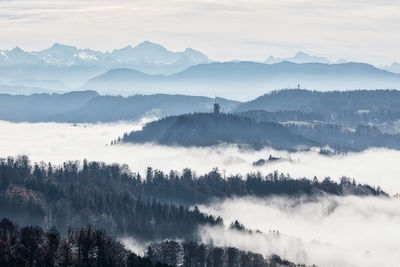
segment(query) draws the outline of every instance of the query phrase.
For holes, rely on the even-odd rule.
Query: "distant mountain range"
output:
[[[396,73],[400,73],[400,63],[396,62],[395,62],[391,65],[387,66],[383,66],[382,68],[391,72]]]
[[[206,56],[198,51],[188,48],[182,52],[173,52],[158,44],[146,41],[134,47],[128,46],[120,49],[116,49],[111,52],[102,52],[89,49],[79,49],[73,46],[64,45],[56,43],[48,49],[32,52],[27,52],[17,47],[11,50],[4,50],[0,51],[0,65],[35,65],[63,67],[80,66],[93,66],[110,68],[121,67],[146,66],[158,68],[169,65],[194,65],[211,61]]]
[[[89,49],[79,49],[73,46],[63,45],[57,43],[45,50],[30,52],[25,51],[17,47],[11,50],[0,50],[0,82],[6,83],[12,80],[58,80],[71,84],[75,86],[80,85],[87,80],[108,70],[115,68],[131,68],[143,72],[151,74],[169,74],[182,71],[193,65],[210,62],[211,60],[201,52],[188,48],[181,52],[173,52],[160,45],[147,41],[145,41],[134,47],[128,46],[120,49],[116,49],[111,52],[102,52]]]
[[[321,57],[315,56],[299,51],[292,57],[282,58],[271,56],[266,60],[261,63],[272,64],[274,64],[284,62],[289,62],[301,64],[308,63],[312,63],[333,64],[339,64],[348,63],[350,62],[346,60],[342,58],[341,58],[336,61],[333,61],[325,57]],[[379,66],[378,68],[386,70],[395,73],[400,73],[400,63],[396,62],[393,63],[393,64],[385,66]]]
[[[134,47],[130,46],[108,52],[102,52],[89,49],[80,49],[69,45],[55,44],[46,50],[27,52],[17,47],[11,50],[0,50],[0,93],[23,94],[47,92],[66,92],[74,89],[87,90],[95,90],[103,94],[120,94],[124,95],[165,93],[199,95],[211,97],[216,95],[233,99],[248,100],[275,89],[303,87],[318,90],[348,90],[355,89],[400,88],[399,75],[390,72],[400,72],[400,64],[396,63],[386,67],[387,71],[362,63],[348,63],[344,60],[333,62],[327,58],[313,56],[300,51],[294,57],[284,58],[271,57],[262,63],[240,61],[232,62],[214,62],[201,52],[188,48],[180,52],[173,52],[158,44],[146,41]]]
[[[325,64],[342,63],[346,63],[346,61],[345,60],[341,60],[338,62],[333,62],[327,58],[323,57],[312,56],[301,51],[300,50],[297,54],[292,57],[284,58],[278,58],[271,56],[263,63],[269,64],[273,64],[288,61],[286,62],[291,62],[300,64],[307,63],[321,63]]]
[[[307,63],[301,64],[286,62],[271,64],[266,64],[251,62],[231,62],[219,63],[214,63],[195,65],[182,72],[166,76],[145,74],[131,69],[113,69],[88,81],[82,88],[86,90],[97,90],[102,93],[120,94],[127,95],[134,93],[141,93],[148,94],[162,92],[184,94],[212,96],[216,95],[230,99],[249,100],[277,88],[291,88],[301,86],[309,89],[325,91],[332,90],[340,90],[388,88],[400,88],[400,75],[379,69],[371,65],[360,63],[327,64],[317,63]]]

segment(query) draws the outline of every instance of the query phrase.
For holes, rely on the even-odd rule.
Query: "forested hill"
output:
[[[0,219],[5,216],[23,227],[17,227],[15,223],[5,219],[0,222],[0,266],[26,266],[17,264],[16,260],[30,261],[32,266],[58,266],[47,262],[55,262],[64,266],[151,266],[159,261],[177,267],[176,261],[185,262],[184,266],[205,266],[204,261],[211,264],[206,266],[233,266],[232,261],[237,262],[239,266],[300,266],[273,255],[262,255],[243,251],[230,247],[216,247],[211,244],[197,244],[199,227],[222,227],[224,223],[221,218],[202,213],[197,207],[189,208],[189,206],[237,196],[248,196],[265,197],[274,195],[305,196],[304,200],[314,201],[324,194],[338,195],[387,196],[382,190],[344,178],[338,183],[326,178],[322,180],[294,179],[276,172],[263,177],[258,173],[247,174],[247,180],[239,176],[224,177],[216,168],[208,174],[197,177],[190,169],[185,169],[182,174],[172,171],[168,174],[149,168],[145,177],[131,172],[126,165],[113,164],[109,165],[99,162],[66,162],[59,167],[41,162],[32,165],[26,155],[15,158],[0,158]],[[151,243],[144,258],[129,252],[119,243],[111,239],[130,236],[137,240]],[[243,231],[247,234],[265,234],[258,231],[251,231],[236,221],[229,226],[231,231]],[[178,240],[183,242],[165,241],[165,239]],[[60,240],[60,234],[54,228],[55,226],[63,236]],[[94,228],[106,230],[107,234],[103,231]]]
[[[123,142],[127,142],[142,143],[151,142],[168,145],[193,146],[211,146],[223,143],[248,145],[254,148],[260,148],[268,146],[278,149],[294,149],[299,146],[306,145],[311,145],[312,143],[303,138],[291,133],[283,126],[277,123],[271,122],[257,122],[248,118],[231,114],[195,113],[176,116],[171,116],[146,124],[141,131],[135,131],[124,135]]]
[[[362,111],[370,116],[376,116],[391,113],[389,114],[400,116],[400,91],[396,90],[364,90],[342,91],[333,91],[327,92],[313,91],[301,89],[286,89],[272,92],[259,97],[251,101],[241,104],[235,111],[240,112],[250,110],[283,111],[299,111],[308,112],[335,113],[339,116],[345,113],[356,113]]]
[[[259,174],[248,174],[245,180],[239,176],[224,177],[217,169],[208,174],[198,177],[188,168],[181,174],[172,171],[168,174],[149,168],[145,177],[130,172],[127,166],[115,164],[109,165],[98,162],[65,162],[61,167],[43,163],[31,165],[27,157],[22,156],[15,158],[0,158],[0,216],[8,217],[20,224],[34,224],[45,227],[56,226],[64,233],[68,226],[79,226],[91,223],[98,228],[108,229],[108,233],[116,237],[130,235],[143,240],[151,240],[169,238],[192,239],[199,225],[219,225],[223,223],[221,219],[202,213],[197,209],[188,209],[189,205],[205,204],[217,198],[222,199],[237,196],[250,196],[265,197],[273,195],[302,196],[318,196],[322,194],[343,195],[387,195],[382,191],[366,185],[360,185],[344,177],[339,184],[327,178],[322,181],[303,179],[296,179],[276,173],[263,177]]]
[[[147,115],[165,116],[172,115],[177,115],[192,112],[204,112],[211,111],[215,99],[198,96],[174,95],[161,94],[151,95],[136,95],[127,97],[106,95],[104,96],[99,95],[94,91],[75,91],[70,93],[60,94],[49,94],[17,95],[0,94],[0,120],[5,120],[17,122],[25,121],[30,122],[111,122],[125,120],[136,121]],[[219,98],[217,99],[221,106],[223,111],[232,111],[240,102]]]
[[[6,120],[18,122],[23,121],[37,122],[38,121],[49,121],[52,116],[75,110],[83,106],[90,100],[98,96],[97,92],[93,91],[77,91],[63,94],[35,94],[27,96],[23,95],[16,95],[0,94],[0,120]]]
[[[78,122],[112,122],[122,120],[138,120],[147,115],[164,116],[178,115],[193,112],[206,112],[211,111],[215,100],[211,98],[198,96],[175,95],[161,94],[153,95],[138,95],[126,97],[118,96],[99,96],[90,100],[83,106],[77,109],[51,118],[55,121]],[[218,103],[220,103],[223,111],[232,111],[240,102],[219,98],[217,98]]]

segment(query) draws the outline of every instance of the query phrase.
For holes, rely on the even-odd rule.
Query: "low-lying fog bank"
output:
[[[360,153],[350,153],[344,156],[339,155],[329,157],[321,155],[316,152],[302,152],[292,153],[267,149],[259,151],[242,151],[233,146],[216,148],[189,148],[148,145],[121,144],[110,146],[110,142],[126,132],[141,128],[145,121],[134,123],[89,124],[47,123],[13,123],[0,121],[0,156],[3,157],[24,154],[28,155],[32,161],[42,161],[56,163],[61,163],[66,160],[87,159],[91,161],[103,161],[109,163],[127,163],[133,171],[143,173],[148,166],[168,172],[170,169],[180,171],[187,166],[199,174],[211,171],[213,167],[217,167],[228,175],[238,173],[243,174],[253,171],[259,171],[267,173],[277,170],[281,172],[288,173],[293,177],[306,177],[311,179],[316,175],[320,180],[327,176],[336,180],[343,176],[354,178],[359,182],[381,187],[386,191],[392,194],[400,192],[400,180],[398,176],[400,169],[398,162],[400,151],[384,149],[373,149]],[[268,163],[267,165],[256,167],[251,164],[260,159],[266,159],[269,155],[286,157],[290,157],[293,161],[280,161]]]
[[[254,233],[250,234],[221,227],[205,227],[199,230],[199,235],[203,243],[212,240],[216,246],[231,246],[267,255],[274,253],[294,262],[310,264],[321,266],[397,266],[400,261],[400,249],[399,245],[400,235],[398,228],[400,224],[400,199],[394,199],[370,197],[338,197],[326,196],[315,202],[308,202],[303,199],[290,199],[279,197],[265,199],[245,198],[229,199],[210,206],[201,206],[200,211],[222,216],[226,225],[237,219],[248,228],[261,230],[264,234]]]

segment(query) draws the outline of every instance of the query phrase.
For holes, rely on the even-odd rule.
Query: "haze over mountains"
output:
[[[207,112],[211,111],[215,100],[211,98],[196,96],[174,95],[159,94],[153,95],[137,95],[128,97],[114,96],[100,96],[96,91],[76,91],[63,94],[36,94],[27,96],[23,95],[14,95],[0,94],[0,120],[7,120],[17,122],[71,122],[75,123],[82,122],[86,123],[126,121],[135,121],[147,116],[154,117],[158,117],[195,112]],[[220,98],[216,100],[220,103],[224,112],[232,112],[240,102]]]
[[[307,54],[301,51],[298,51],[293,57],[283,58],[277,58],[273,56],[271,56],[266,60],[263,62],[269,64],[273,64],[282,62],[286,61],[300,64],[305,63],[317,63],[330,64],[336,63],[327,58],[314,56]],[[337,63],[345,63],[348,61],[343,60],[339,60]]]
[[[56,43],[49,48],[41,51],[27,52],[17,47],[11,50],[6,50],[0,51],[0,64],[9,66],[16,65],[37,65],[62,67],[79,66],[88,66],[109,67],[107,68],[126,66],[147,65],[157,67],[165,65],[189,63],[193,65],[210,61],[208,57],[198,51],[188,48],[181,52],[173,52],[168,50],[162,46],[148,41],[145,41],[134,47],[130,45],[120,49],[115,49],[111,52],[102,52],[89,49],[80,49],[73,46],[65,45]]]
[[[396,62],[394,62],[394,63],[388,66],[384,66],[383,68],[391,72],[398,73],[400,73],[400,63]]]
[[[113,69],[88,81],[82,88],[86,90],[97,90],[101,93],[107,93],[128,95],[132,92],[139,93],[152,93],[165,92],[183,94],[202,95],[211,97],[215,95],[238,100],[249,100],[270,91],[281,88],[297,88],[299,84],[309,89],[322,91],[335,90],[368,89],[389,89],[400,88],[400,75],[376,68],[371,65],[360,63],[326,64],[316,63],[307,63],[301,64],[286,62],[271,64],[266,64],[251,62],[226,62],[220,63],[214,63],[195,65],[182,72],[167,76],[146,74],[130,69]]]
[[[43,80],[59,80],[74,85],[76,88],[89,79],[110,69],[125,67],[152,74],[168,74],[181,71],[193,65],[210,62],[207,56],[198,51],[188,48],[181,52],[173,52],[168,50],[162,46],[148,41],[145,41],[134,47],[128,46],[120,49],[116,49],[111,52],[102,52],[89,49],[80,49],[73,46],[63,45],[57,43],[47,49],[40,51],[28,52],[17,47],[11,50],[4,50],[0,51],[0,81],[7,82],[14,80],[24,80],[28,79]]]
[[[309,89],[325,90],[373,89],[400,88],[400,73],[400,63],[394,63],[390,66],[378,68],[368,64],[348,62],[343,59],[336,61],[299,52],[292,57],[284,58],[271,57],[261,63],[240,61],[224,62],[214,62],[201,52],[189,48],[179,52],[173,52],[158,44],[146,41],[136,46],[128,46],[108,52],[102,52],[89,49],[82,49],[57,43],[45,50],[28,52],[17,47],[11,50],[0,50],[0,93],[24,94],[78,90],[95,90],[102,94],[114,94],[130,95],[135,94],[170,93],[200,95],[211,97],[215,95],[233,99],[248,100],[275,89],[296,87],[300,85]],[[245,90],[247,99],[242,96]]]
[[[322,92],[296,89],[276,91],[266,94],[248,102],[242,102],[221,98],[216,99],[198,96],[164,94],[144,95],[136,95],[127,97],[107,95],[103,96],[94,91],[77,91],[64,94],[5,95],[0,95],[0,119],[16,122],[55,122],[88,123],[128,121],[137,121],[143,118],[149,119],[166,118],[155,122],[139,135],[134,134],[129,142],[152,142],[169,145],[198,146],[210,146],[223,143],[236,144],[245,144],[258,149],[268,146],[295,150],[302,145],[319,146],[328,146],[340,152],[364,150],[373,147],[383,147],[400,150],[400,90],[364,90],[340,92]],[[215,100],[221,107],[222,113],[231,115],[210,116]]]

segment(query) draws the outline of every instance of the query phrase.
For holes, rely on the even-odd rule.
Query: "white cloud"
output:
[[[345,156],[325,157],[313,152],[291,153],[266,149],[259,151],[241,151],[234,147],[216,148],[181,148],[150,145],[127,145],[105,146],[112,140],[125,132],[141,128],[142,123],[84,124],[75,125],[60,123],[15,123],[0,121],[0,156],[26,154],[34,161],[45,161],[59,164],[66,160],[84,159],[104,161],[110,163],[127,163],[133,171],[143,173],[148,166],[162,170],[166,172],[190,167],[200,174],[208,172],[214,167],[218,167],[227,174],[245,173],[259,170],[266,174],[277,169],[296,177],[306,177],[311,178],[316,174],[320,179],[328,175],[337,180],[341,175],[350,176],[360,182],[381,186],[390,193],[400,192],[399,165],[400,151],[381,149],[374,149],[360,153],[351,153]],[[273,198],[263,199],[246,198],[215,201],[209,206],[200,206],[201,210],[208,213],[222,216],[227,224],[236,219],[253,229],[259,229],[267,234],[250,236],[233,232],[223,228],[202,228],[199,233],[203,241],[213,238],[215,245],[228,245],[265,254],[276,253],[295,262],[315,263],[321,266],[396,266],[400,259],[400,253],[398,243],[400,236],[398,229],[400,222],[400,200],[368,197],[337,197],[329,196],[314,202],[307,202],[302,199]],[[284,162],[276,163],[260,168],[253,167],[252,162],[261,158],[265,158],[269,155],[291,157],[296,163]],[[146,244],[137,243],[134,239],[124,238],[123,242],[131,249],[142,254]],[[280,236],[268,231],[279,230]]]
[[[398,245],[400,234],[398,227],[400,220],[400,200],[374,197],[339,197],[325,196],[314,202],[310,202],[303,199],[289,199],[280,197],[265,199],[244,198],[238,199],[229,199],[221,202],[215,201],[209,206],[200,207],[201,211],[222,216],[227,224],[237,219],[247,227],[262,230],[266,234],[257,234],[249,235],[218,227],[205,227],[200,230],[199,234],[204,242],[211,240],[218,246],[233,246],[267,255],[274,253],[295,262],[329,267],[338,266],[397,266],[400,261],[400,249]],[[268,232],[271,230],[279,231],[279,234]]]
[[[242,151],[232,146],[221,148],[191,148],[128,144],[109,146],[110,142],[126,132],[141,128],[141,123],[87,124],[79,124],[75,126],[65,123],[13,123],[0,121],[0,156],[4,157],[11,155],[26,154],[34,161],[45,161],[59,164],[67,160],[81,160],[85,158],[92,161],[102,161],[110,163],[127,163],[133,171],[144,173],[146,168],[150,166],[163,171],[178,170],[188,167],[194,169],[198,175],[206,173],[217,167],[227,175],[234,174],[244,174],[254,171],[260,171],[265,174],[278,170],[279,172],[288,173],[293,177],[298,178],[306,177],[312,179],[315,175],[321,180],[328,176],[337,181],[342,176],[354,178],[359,182],[381,187],[388,192],[392,194],[400,192],[399,166],[400,151],[381,149],[373,149],[360,153],[351,153],[344,156],[324,157],[315,152],[307,152],[291,153],[269,149],[258,151]],[[267,158],[270,154],[274,156],[291,157],[295,162],[279,162],[259,167],[252,166],[253,162],[263,158]]]

